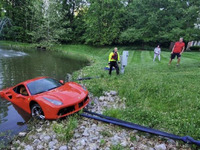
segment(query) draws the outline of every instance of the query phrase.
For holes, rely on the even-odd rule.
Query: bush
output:
[[[200,51],[200,46],[192,46],[191,45],[190,50],[195,51]]]

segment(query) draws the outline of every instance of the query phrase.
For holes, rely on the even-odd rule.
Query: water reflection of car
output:
[[[57,119],[74,113],[80,110],[86,106],[89,102],[88,91],[82,86],[74,82],[69,82],[65,83],[62,80],[58,81],[54,79],[47,77],[39,77],[37,78],[25,81],[13,87],[8,88],[1,91],[0,92],[1,97],[2,97],[10,101],[14,104],[18,106],[30,114],[34,117],[40,118],[43,119]]]

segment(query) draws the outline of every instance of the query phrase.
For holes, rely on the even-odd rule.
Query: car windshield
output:
[[[27,84],[27,86],[32,96],[33,95],[34,95],[48,91],[49,91],[56,88],[61,86],[62,84],[56,80],[51,78],[42,78],[44,79],[40,79]]]

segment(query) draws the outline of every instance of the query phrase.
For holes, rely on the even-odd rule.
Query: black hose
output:
[[[103,122],[110,123],[121,126],[126,127],[132,129],[134,129],[145,132],[157,135],[170,138],[172,139],[181,140],[186,143],[191,144],[197,144],[195,145],[200,146],[200,141],[194,140],[192,137],[188,136],[181,137],[176,135],[172,134],[157,130],[142,126],[129,122],[128,122],[114,118],[102,115],[102,114],[95,113],[93,112],[89,112],[88,110],[84,110],[84,112],[89,114],[91,115],[89,115],[82,113],[81,116],[92,119],[98,120]],[[94,115],[96,116],[93,116]],[[96,117],[97,116],[99,117]]]
[[[88,80],[92,79],[101,78],[98,76],[96,77],[89,77],[79,78],[75,80],[72,81],[77,81]]]

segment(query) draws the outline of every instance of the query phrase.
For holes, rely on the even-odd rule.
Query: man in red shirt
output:
[[[180,38],[178,42],[177,41],[172,49],[171,56],[169,63],[169,65],[170,65],[173,59],[177,56],[177,60],[178,58],[177,63],[177,67],[180,63],[180,60],[181,56],[184,51],[185,47],[185,43],[183,42],[183,38]]]

